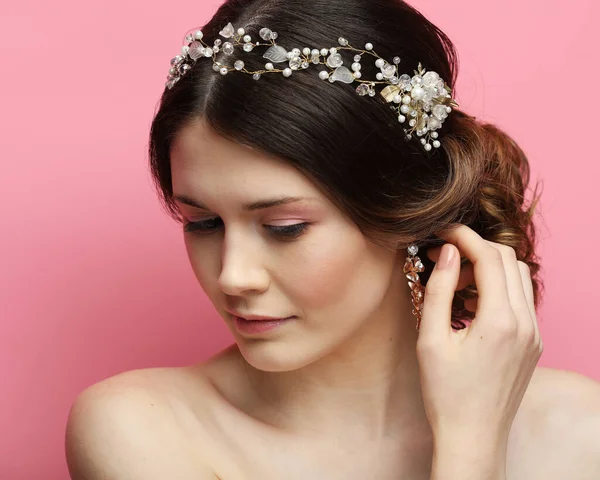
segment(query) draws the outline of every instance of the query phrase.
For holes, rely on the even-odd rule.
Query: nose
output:
[[[262,264],[263,255],[261,251],[261,246],[253,243],[238,236],[224,239],[223,243],[221,272],[218,281],[220,287],[223,292],[228,295],[237,296],[249,293],[265,291],[269,285],[269,280],[268,275]]]

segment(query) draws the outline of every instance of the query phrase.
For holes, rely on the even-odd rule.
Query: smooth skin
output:
[[[454,263],[445,269],[436,268],[427,284],[421,332],[415,331],[407,282],[402,270],[407,251],[392,252],[376,246],[304,176],[287,164],[226,140],[202,124],[191,125],[176,138],[171,155],[174,192],[203,202],[205,210],[179,202],[183,217],[190,222],[211,221],[211,234],[185,232],[184,238],[191,265],[201,287],[235,338],[235,343],[207,360],[188,367],[143,369],[122,373],[93,385],[81,393],[71,409],[66,431],[67,460],[72,479],[176,480],[366,480],[471,480],[597,480],[600,476],[600,384],[576,373],[535,367],[542,347],[534,315],[529,274],[510,249],[487,241],[465,225],[439,234],[455,251]],[[257,338],[240,334],[227,309],[278,316],[298,315],[298,319]],[[477,317],[468,330],[455,333],[450,330],[450,303],[455,290],[476,281],[481,297],[470,305]],[[304,203],[248,212],[241,205],[283,194],[313,198]],[[291,242],[276,238],[271,229],[308,222],[309,230]],[[459,271],[458,253],[473,262]],[[439,249],[426,254],[438,261]]]

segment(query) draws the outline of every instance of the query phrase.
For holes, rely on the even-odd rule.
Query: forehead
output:
[[[185,126],[173,141],[170,154],[173,188],[174,192],[190,194],[197,192],[207,192],[207,194],[232,191],[233,187],[263,194],[271,193],[275,194],[304,195],[310,192],[314,196],[321,197],[315,185],[304,175],[293,166],[283,160],[235,142],[222,136],[203,121],[199,120]]]

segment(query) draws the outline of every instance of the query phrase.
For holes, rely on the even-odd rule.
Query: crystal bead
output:
[[[298,57],[293,57],[289,62],[289,66],[292,70],[296,70],[300,67],[302,63],[302,59]]]
[[[352,64],[352,69],[354,72],[358,72],[361,71],[362,65],[360,63],[356,62]]]
[[[384,77],[389,79],[395,75],[397,71],[397,67],[394,65],[387,64],[382,67],[382,72]]]
[[[416,75],[411,79],[411,83],[413,86],[418,86],[422,85],[423,81],[423,79],[420,75]]]
[[[252,51],[254,47],[253,44],[249,43],[245,43],[247,44],[244,44],[243,49],[246,52],[250,52]]]
[[[181,51],[183,56],[187,55],[189,51],[190,47],[186,45],[184,46],[182,46]]]
[[[301,52],[298,48],[294,48],[292,51],[292,53],[295,55],[293,56],[298,56],[302,53]]]
[[[215,44],[213,45],[218,47],[222,45],[222,40],[220,39],[215,39],[214,43]]]
[[[320,62],[320,55],[316,54],[318,55],[312,55],[311,62],[315,64],[319,64]]]
[[[220,74],[222,75],[226,75],[228,73],[228,69],[224,67],[220,69]]]
[[[206,58],[211,57],[213,54],[213,49],[209,47],[210,48],[205,48],[203,53]]]
[[[399,77],[399,87],[406,91],[412,89],[411,78],[408,74],[404,74]]]
[[[191,33],[190,33],[185,36],[185,41],[188,42],[188,43],[193,41],[194,37]]]
[[[396,76],[392,76],[390,79],[390,80],[393,85],[397,85],[399,82],[399,78]]]
[[[275,40],[276,39],[278,38],[278,33],[276,32],[272,32],[271,35],[271,39]]]
[[[355,55],[354,58],[354,62],[360,62],[362,58],[362,56],[360,55]]]
[[[222,48],[224,53],[228,55],[229,55],[233,54],[235,49],[233,44],[229,42],[225,42],[227,43],[224,43]]]
[[[368,94],[369,92],[369,86],[363,83],[357,87],[356,91],[360,96],[364,96]]]
[[[409,122],[409,124],[412,128],[413,127],[416,125],[416,121],[415,119],[411,119]]]
[[[369,89],[369,95],[370,97],[374,97],[376,95],[376,91],[373,89]]]
[[[394,56],[393,62],[396,66],[397,65],[401,63],[401,58],[397,56],[395,58]]]
[[[347,46],[349,41],[342,37],[341,36],[338,40],[338,43],[342,46]]]
[[[246,35],[243,37],[243,41],[246,43],[250,43],[252,40],[252,39],[250,35]]]
[[[221,68],[222,67],[218,64],[217,63],[213,64],[213,67],[212,67],[215,72],[219,72]]]
[[[179,55],[178,55],[171,59],[171,65],[173,66],[179,63],[183,60],[183,57]]]
[[[301,65],[302,69],[305,69],[309,68],[310,65],[309,62],[305,61],[303,61]]]
[[[253,79],[255,80],[259,80],[261,78],[261,74],[257,73],[253,74]]]
[[[259,32],[259,36],[264,40],[267,41],[271,39],[272,37],[272,31],[268,28],[264,27],[266,28],[262,28]]]
[[[418,249],[417,245],[413,245],[415,244],[408,246],[408,251],[409,255],[413,255],[413,256],[417,254],[418,253]]]
[[[245,65],[245,63],[241,60],[237,60],[234,64],[234,68],[239,71],[243,69]]]

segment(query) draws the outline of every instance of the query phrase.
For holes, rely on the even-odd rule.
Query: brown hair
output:
[[[423,249],[441,242],[433,234],[453,223],[464,223],[486,239],[514,247],[518,258],[529,266],[533,282],[536,308],[540,302],[542,284],[538,274],[540,267],[535,254],[535,230],[533,218],[538,195],[528,207],[524,198],[530,175],[529,163],[524,153],[508,135],[491,124],[483,124],[459,109],[453,110],[440,132],[442,147],[427,154],[417,140],[407,141],[395,116],[382,98],[359,97],[353,85],[324,82],[317,77],[314,66],[305,72],[295,72],[290,78],[268,73],[256,82],[249,74],[233,73],[223,76],[213,71],[212,62],[201,58],[171,90],[165,90],[151,127],[149,148],[151,172],[164,207],[179,222],[181,217],[172,198],[170,151],[173,139],[188,122],[202,119],[224,137],[277,157],[289,163],[311,179],[373,242],[393,248],[415,242]],[[236,28],[242,26],[255,38],[259,29],[266,26],[279,33],[278,44],[290,48],[333,46],[342,35],[353,45],[373,43],[378,54],[384,58],[401,57],[400,70],[410,74],[421,63],[428,70],[437,72],[452,89],[455,84],[458,63],[455,47],[447,36],[415,9],[401,0],[227,0],[203,28],[205,43],[212,44],[223,27],[231,21]],[[477,292],[471,287],[456,294],[452,319],[459,329],[465,326],[461,320],[474,317],[464,309],[464,300]],[[228,64],[241,57],[250,71],[264,68],[262,54],[243,53],[243,57],[219,55],[216,60]],[[364,78],[375,78],[375,65],[362,65]],[[425,285],[432,265],[424,254],[420,256],[428,269],[421,277]]]

